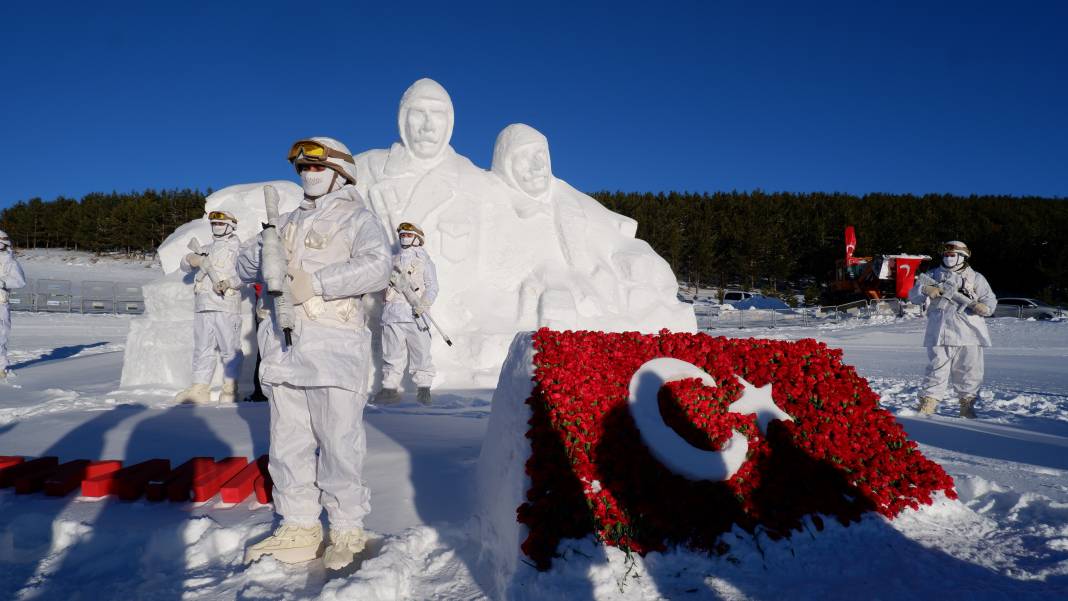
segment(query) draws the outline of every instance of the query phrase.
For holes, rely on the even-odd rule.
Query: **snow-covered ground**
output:
[[[567,545],[553,572],[541,574],[522,564],[513,595],[520,599],[702,599],[855,598],[1028,599],[1068,597],[1068,323],[999,319],[989,322],[996,347],[988,351],[986,380],[976,422],[957,419],[955,402],[945,403],[934,418],[920,418],[912,411],[924,360],[921,320],[887,318],[803,328],[716,330],[718,335],[796,339],[811,336],[843,349],[928,456],[942,464],[956,481],[961,501],[942,500],[890,522],[873,515],[846,529],[827,519],[823,532],[807,531],[778,542],[737,532],[727,537],[731,551],[718,558],[682,551],[631,558],[584,540]],[[369,450],[365,475],[373,494],[368,526],[376,537],[357,565],[341,573],[327,573],[319,563],[293,568],[266,558],[248,567],[241,564],[244,545],[262,537],[274,523],[271,508],[249,501],[229,508],[216,499],[198,505],[49,498],[0,490],[0,599],[482,599],[489,577],[477,568],[480,546],[470,522],[476,463],[489,416],[492,390],[437,391],[437,405],[427,409],[409,401],[388,411],[372,407],[366,413]],[[58,455],[60,459],[89,458],[143,459],[161,456],[179,462],[197,455],[254,457],[266,452],[268,412],[264,404],[194,407],[170,405],[171,390],[123,390],[118,387],[129,316],[17,314],[11,342],[15,379],[0,386],[0,455]],[[92,279],[110,279],[91,268]]]

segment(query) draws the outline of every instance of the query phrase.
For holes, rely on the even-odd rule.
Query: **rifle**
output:
[[[196,254],[204,258],[201,263],[200,268],[208,277],[212,284],[213,291],[217,289],[217,285],[221,280],[215,271],[214,267],[208,259],[208,253],[203,248],[195,236],[187,243],[187,248]]]
[[[974,305],[976,301],[959,291],[954,281],[937,282],[926,273],[919,273],[915,276],[921,284],[933,286],[939,289],[942,296],[961,307],[957,310],[961,311]]]
[[[267,292],[273,298],[274,322],[283,329],[286,351],[292,344],[292,332],[295,326],[295,311],[287,277],[288,258],[286,249],[277,230],[279,197],[277,192],[273,186],[268,185],[263,187],[267,217],[267,223],[263,223],[261,261],[261,268]]]
[[[419,297],[413,289],[407,275],[395,267],[390,275],[390,286],[403,295],[405,299],[412,307],[417,317],[423,318],[425,326],[427,321],[434,326],[441,335],[448,346],[452,346],[453,343],[437,322],[433,318],[428,311],[419,311],[418,307],[421,301]]]

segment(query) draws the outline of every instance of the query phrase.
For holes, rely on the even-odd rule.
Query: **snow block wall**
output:
[[[703,334],[675,333],[660,334],[542,331],[516,336],[502,372],[478,466],[476,522],[483,544],[480,571],[494,581],[484,584],[494,598],[507,599],[518,570],[551,568],[561,540],[588,537],[639,555],[677,545],[710,552],[722,551],[721,536],[737,526],[752,533],[758,528],[773,538],[788,537],[810,519],[821,530],[821,514],[848,525],[869,511],[893,518],[906,508],[929,504],[938,490],[955,499],[952,480],[939,465],[927,459],[852,367],[841,363],[841,352],[811,339],[796,342],[716,338]]]
[[[194,237],[206,246],[212,239],[210,227],[206,217],[180,227],[161,244],[158,253],[165,275],[143,287],[146,314],[132,321],[124,355],[121,385],[125,387],[156,386],[171,388],[183,388],[191,385],[193,341],[193,274],[183,274],[179,269],[180,259],[189,252],[187,244]],[[238,219],[237,234],[243,241],[257,235],[266,216],[262,187],[269,184],[279,190],[283,210],[294,210],[302,198],[301,188],[288,180],[227,187],[212,194],[205,201],[205,215],[212,210],[227,210]],[[239,391],[251,392],[255,375],[256,346],[253,310],[255,295],[250,286],[243,291],[241,348],[245,358],[239,385]],[[214,385],[221,385],[222,371],[221,362],[216,368]]]

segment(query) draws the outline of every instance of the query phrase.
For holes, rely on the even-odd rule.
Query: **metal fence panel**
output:
[[[12,311],[35,311],[34,302],[35,297],[33,293],[25,289],[9,291],[9,295],[8,300],[9,306]]]
[[[84,281],[81,288],[82,292],[79,305],[82,313],[111,313],[115,312],[114,288],[115,284],[111,282],[93,281]]]
[[[35,284],[36,300],[36,310],[48,312],[70,312],[72,303],[71,288],[71,281],[65,280],[38,279]]]

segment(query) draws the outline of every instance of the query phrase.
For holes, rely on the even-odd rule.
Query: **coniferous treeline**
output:
[[[868,194],[862,197],[833,193],[765,193],[757,191],[706,194],[597,192],[593,194],[605,207],[638,220],[638,234],[669,262],[680,279],[704,285],[784,286],[826,282],[832,275],[835,260],[844,256],[843,227],[854,225],[858,238],[857,256],[901,252],[937,256],[940,242],[950,239],[966,240],[974,254],[972,264],[986,275],[997,292],[1068,300],[1068,200],[1031,197]],[[151,252],[177,227],[203,215],[205,194],[195,190],[146,191],[138,193],[88,194],[80,200],[61,198],[47,202],[34,198],[0,211],[0,229],[7,231],[18,248],[57,247],[95,251]]]
[[[186,189],[121,193],[91,193],[78,200],[61,197],[47,202],[37,198],[20,202],[0,212],[0,228],[7,232],[16,246],[24,248],[59,248],[78,249],[96,252],[115,251],[152,253],[163,240],[179,226],[203,215],[205,194],[197,190]]]
[[[996,292],[1062,301],[1068,298],[1068,200],[1032,197],[868,194],[862,197],[835,193],[767,193],[747,192],[639,194],[619,192],[599,192],[592,195],[612,210],[638,220],[638,237],[650,243],[671,265],[679,279],[708,285],[780,286],[787,281],[802,286],[809,278],[823,284],[833,277],[834,261],[844,256],[844,227],[854,225],[858,239],[856,256],[899,253],[926,254],[938,259],[941,241],[963,239],[973,251],[972,265],[986,276]]]

